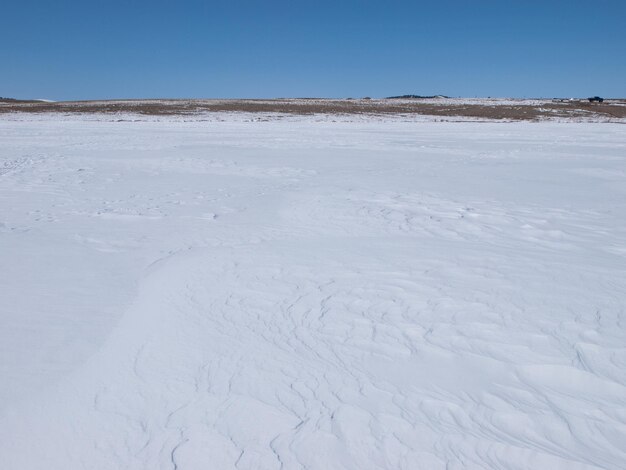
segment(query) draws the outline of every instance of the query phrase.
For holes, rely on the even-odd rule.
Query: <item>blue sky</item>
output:
[[[325,1],[136,1],[9,0],[3,2],[0,32],[0,96],[62,100],[143,97],[380,97],[402,94],[443,94],[454,96],[564,97],[597,95],[626,98],[626,0],[481,1]]]

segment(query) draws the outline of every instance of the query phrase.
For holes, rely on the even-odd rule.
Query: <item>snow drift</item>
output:
[[[1,320],[0,455],[3,469],[116,469],[620,469],[626,460],[626,127],[618,124],[530,123],[324,122],[302,119],[261,122],[179,122],[101,122],[93,119],[48,117],[30,121],[0,120],[0,308]]]

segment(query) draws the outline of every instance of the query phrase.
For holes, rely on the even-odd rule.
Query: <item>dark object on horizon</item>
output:
[[[598,96],[595,96],[593,97],[588,98],[589,103],[590,102],[597,102],[601,103],[605,100],[604,99]]]
[[[426,99],[445,98],[449,98],[448,96],[442,95],[425,96],[419,95],[414,95],[408,94],[410,95],[393,96],[385,98],[388,99]]]

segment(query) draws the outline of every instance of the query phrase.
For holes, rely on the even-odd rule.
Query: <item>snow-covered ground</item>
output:
[[[121,122],[45,117],[21,122],[7,116],[0,123],[0,467],[10,470],[383,469],[624,469],[626,453],[626,125],[553,123],[316,122],[314,118],[250,122],[225,117],[224,122],[172,120]]]

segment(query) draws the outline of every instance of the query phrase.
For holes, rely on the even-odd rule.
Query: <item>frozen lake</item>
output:
[[[116,122],[110,118],[41,116],[20,120],[9,114],[0,118],[0,453],[3,468],[20,470],[373,469],[622,469],[626,460],[626,130],[625,124],[573,123],[406,122],[365,119],[353,122],[298,118],[251,122],[225,114],[222,120],[184,122],[180,119]]]

